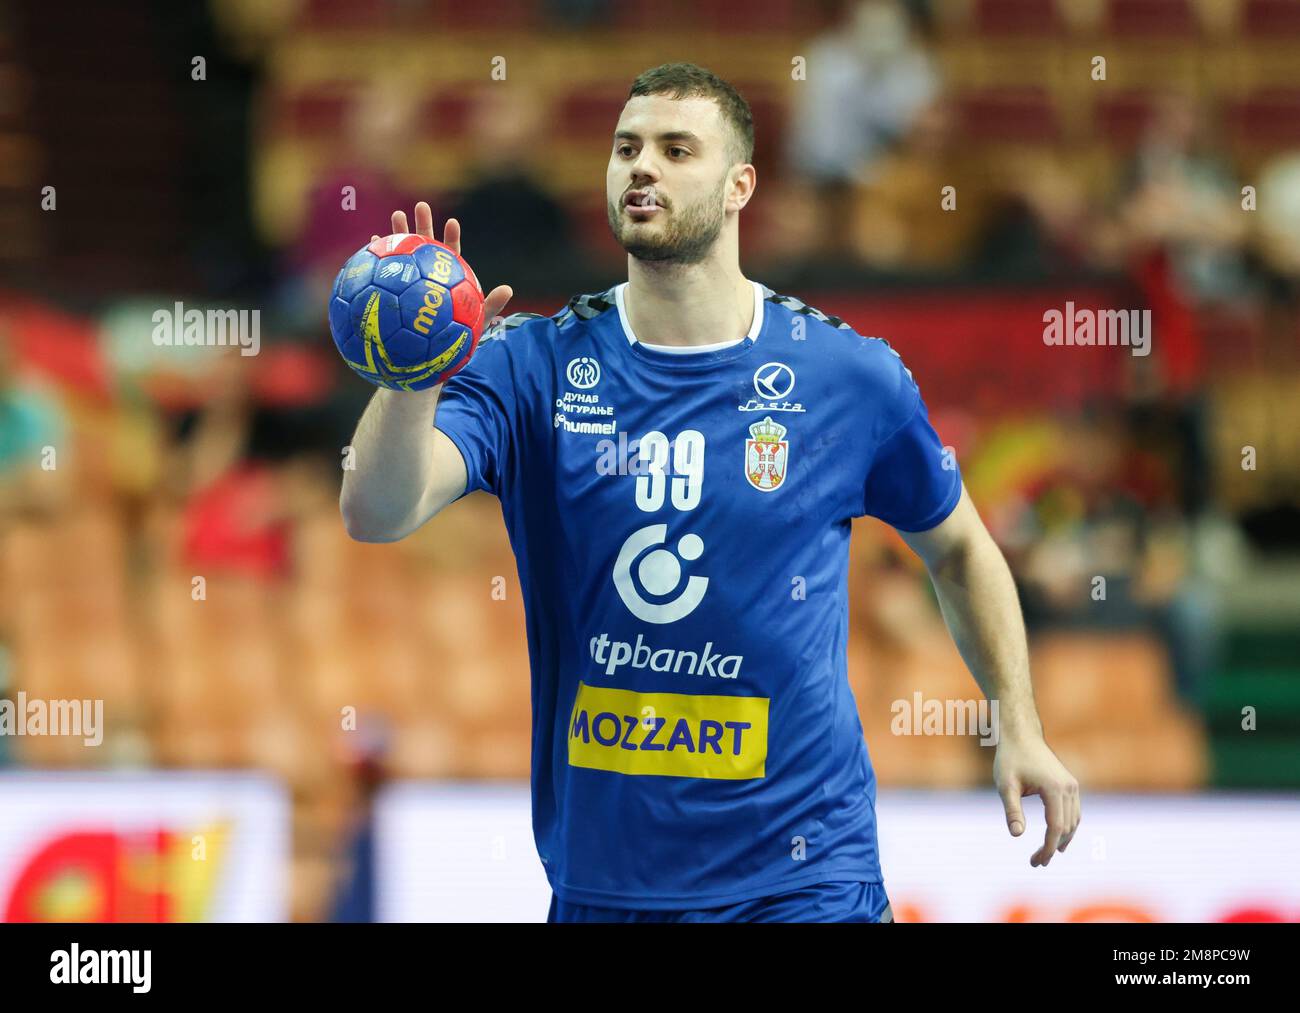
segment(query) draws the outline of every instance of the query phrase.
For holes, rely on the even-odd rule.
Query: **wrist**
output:
[[[1022,741],[1043,739],[1042,724],[1033,708],[1025,709],[999,706],[998,721],[999,741]]]
[[[418,416],[431,414],[439,398],[442,387],[440,384],[433,387],[412,391],[395,390],[391,388],[380,388],[379,395],[384,398],[386,408],[409,415]]]

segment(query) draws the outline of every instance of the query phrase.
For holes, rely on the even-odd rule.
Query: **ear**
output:
[[[752,197],[756,186],[756,170],[752,164],[746,163],[733,167],[729,172],[728,203],[727,211],[739,211],[747,204]]]

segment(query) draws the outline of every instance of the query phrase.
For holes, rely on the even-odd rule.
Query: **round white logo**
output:
[[[658,624],[672,623],[688,615],[700,604],[709,585],[708,577],[692,575],[682,589],[682,567],[678,557],[691,561],[699,559],[704,549],[704,541],[695,533],[685,533],[678,542],[676,552],[662,547],[667,541],[667,524],[660,523],[646,526],[634,531],[623,543],[614,566],[613,580],[619,596],[632,614],[643,621]],[[678,591],[677,597],[658,605],[646,600],[637,590],[633,577],[634,572],[647,593],[663,598]]]
[[[753,383],[758,396],[763,399],[773,401],[786,399],[792,390],[795,382],[794,371],[784,363],[770,362],[759,367],[754,374]]]
[[[588,389],[595,386],[600,381],[601,371],[598,362],[592,357],[583,356],[570,360],[567,366],[566,375],[569,384],[580,389]]]

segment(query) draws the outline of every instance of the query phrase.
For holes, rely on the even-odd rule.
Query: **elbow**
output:
[[[968,575],[976,564],[985,548],[983,541],[971,534],[964,535],[939,548],[933,550],[923,558],[927,568],[932,576],[942,577],[964,583]]]
[[[353,500],[345,496],[340,498],[340,511],[345,529],[349,537],[357,542],[378,544],[395,542],[404,537],[410,531],[368,514]]]

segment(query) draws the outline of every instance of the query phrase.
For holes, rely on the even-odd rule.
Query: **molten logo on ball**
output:
[[[375,241],[352,255],[336,277],[329,302],[329,320],[335,343],[348,366],[369,382],[392,389],[423,390],[448,380],[470,360],[484,328],[484,294],[473,272],[464,260],[441,243],[413,234],[395,234]]]

